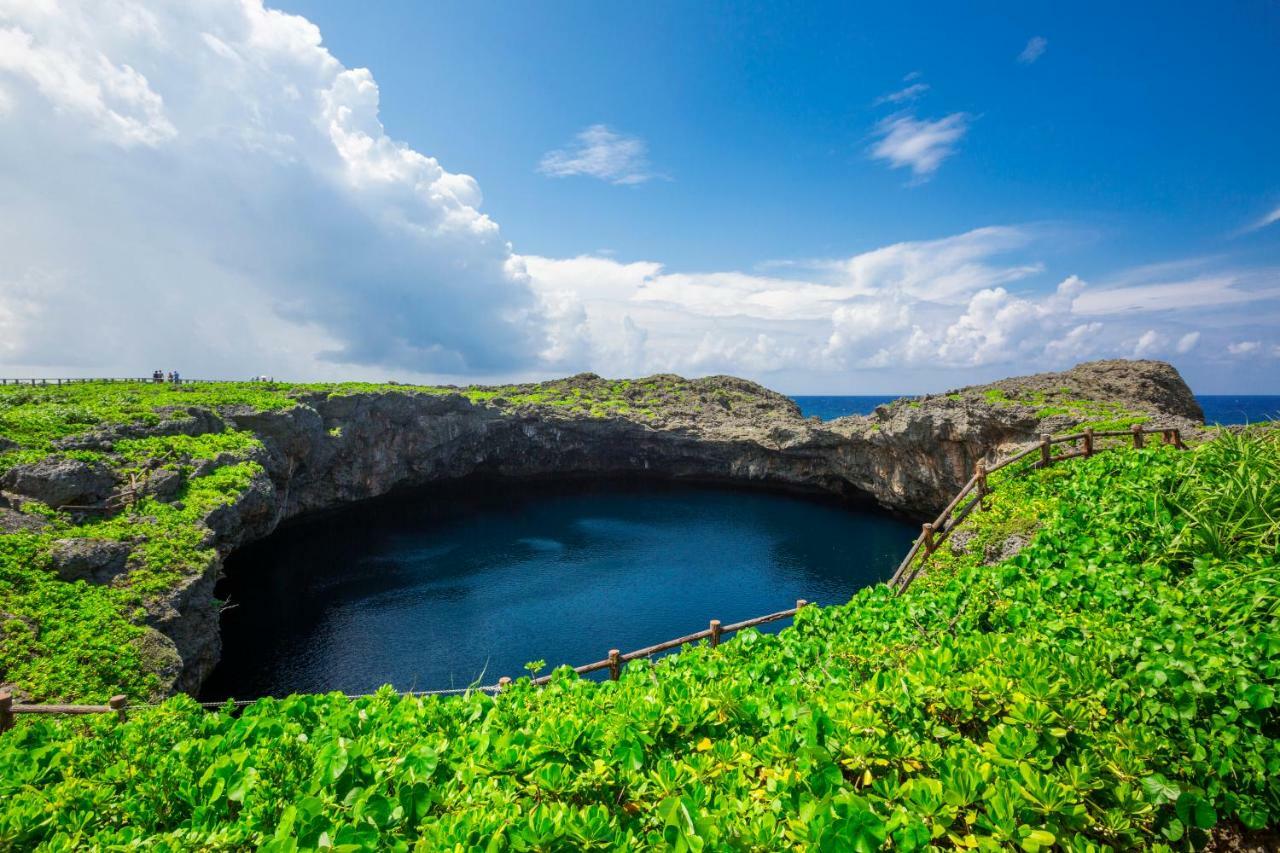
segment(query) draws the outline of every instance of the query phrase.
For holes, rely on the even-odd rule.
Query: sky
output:
[[[187,0],[179,2],[0,0],[0,376],[131,375],[178,368],[188,377],[490,382],[535,380],[585,371],[612,376],[740,374],[787,393],[923,393],[1105,357],[1171,360],[1199,393],[1280,393],[1280,4],[1251,0],[1228,4],[998,4],[548,3]]]

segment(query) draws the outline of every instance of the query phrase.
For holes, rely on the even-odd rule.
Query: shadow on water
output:
[[[528,660],[580,664],[603,658],[609,648],[633,649],[705,628],[711,617],[728,623],[791,607],[798,597],[826,604],[845,602],[859,588],[887,578],[915,535],[915,526],[885,513],[829,500],[689,484],[581,481],[547,482],[487,481],[439,488],[364,504],[286,527],[231,557],[218,594],[233,605],[222,614],[223,659],[202,690],[205,699],[329,691],[366,692],[388,683],[401,690],[446,688],[519,676]]]

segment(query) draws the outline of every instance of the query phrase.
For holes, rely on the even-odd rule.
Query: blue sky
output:
[[[792,393],[917,393],[1109,356],[1172,359],[1200,392],[1280,392],[1280,95],[1280,8],[1271,3],[882,5],[323,2],[89,2],[16,0],[0,17],[0,245],[0,372],[135,372],[181,365],[187,375],[275,374],[311,378],[395,378],[461,382],[543,378],[587,369],[608,375],[738,373]]]
[[[557,257],[608,249],[627,259],[656,259],[684,269],[742,268],[777,258],[842,256],[903,240],[929,239],[989,224],[1054,222],[1078,231],[1061,261],[1083,277],[1166,260],[1173,254],[1231,252],[1247,259],[1275,259],[1280,229],[1232,241],[1231,234],[1280,205],[1280,99],[1280,10],[1273,4],[956,4],[839,4],[647,3],[643,4],[351,3],[289,1],[281,5],[318,23],[331,50],[347,64],[370,67],[383,90],[383,124],[412,145],[479,179],[487,210],[522,251]],[[908,187],[909,176],[865,156],[876,122],[894,111],[875,99],[906,86],[901,78],[914,71],[929,88],[913,105],[926,118],[964,111],[974,118],[958,149],[926,184]],[[654,170],[671,177],[627,189],[588,179],[549,181],[534,169],[543,153],[597,122],[646,140]],[[1016,61],[1029,39],[1046,38],[1046,51],[1032,64]]]

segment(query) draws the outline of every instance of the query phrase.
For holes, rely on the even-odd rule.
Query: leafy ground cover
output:
[[[1275,707],[1280,665],[1280,444],[1275,433],[1223,437],[1184,453],[1160,446],[1081,458],[1023,479],[997,475],[989,510],[971,515],[972,534],[960,550],[949,544],[904,597],[876,585],[840,607],[807,608],[778,636],[746,631],[718,648],[692,647],[656,663],[633,662],[617,683],[583,681],[565,669],[541,690],[526,679],[498,697],[299,696],[208,714],[183,697],[137,712],[123,725],[107,719],[28,719],[0,738],[0,846],[15,849],[150,846],[160,849],[589,849],[593,848],[907,850],[927,847],[1024,850],[1187,849],[1203,845],[1209,832],[1224,822],[1255,828],[1280,823],[1280,721]],[[1031,540],[1015,557],[984,565],[1014,534]]]

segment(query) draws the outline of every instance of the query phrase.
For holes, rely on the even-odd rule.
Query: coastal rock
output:
[[[90,463],[75,459],[46,458],[34,463],[16,466],[0,476],[0,488],[40,501],[54,508],[70,505],[85,505],[98,503],[112,493],[116,478],[107,466],[99,462]]]
[[[127,562],[132,550],[129,544],[117,541],[76,538],[57,540],[49,555],[51,568],[65,581],[83,580],[97,584],[108,583],[117,576],[125,572]]]
[[[224,431],[226,424],[216,413],[201,407],[180,408],[161,408],[158,412],[163,418],[157,423],[151,424],[145,423],[113,424],[100,427],[85,433],[67,437],[54,441],[53,446],[60,450],[88,450],[109,453],[118,440],[181,435],[196,436]]]
[[[144,484],[143,493],[155,497],[160,500],[167,501],[175,497],[182,487],[183,479],[180,473],[170,469],[160,468],[149,473]]]

